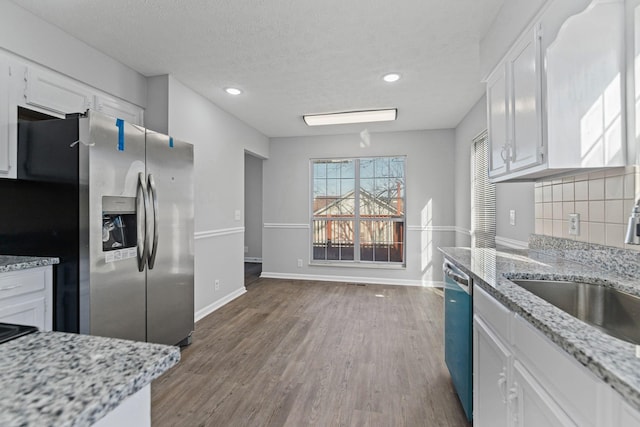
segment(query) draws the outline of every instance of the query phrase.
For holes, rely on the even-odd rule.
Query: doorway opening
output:
[[[263,193],[262,189],[263,181],[263,159],[256,156],[249,152],[245,152],[244,187],[244,213],[245,211],[244,224],[245,229],[244,238],[245,287],[258,280],[262,271],[262,234],[263,222],[262,217]]]

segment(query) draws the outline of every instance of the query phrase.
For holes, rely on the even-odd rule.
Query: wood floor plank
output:
[[[152,424],[156,426],[469,426],[456,396],[443,360],[443,300],[440,292],[427,288],[268,279],[259,279],[247,286],[248,292],[197,323],[192,346],[183,350],[181,363],[152,383]]]

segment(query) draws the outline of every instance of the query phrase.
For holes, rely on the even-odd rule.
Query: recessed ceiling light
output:
[[[225,92],[231,95],[239,95],[243,92],[241,90],[233,87],[229,87],[225,89]]]
[[[398,81],[400,79],[400,75],[397,73],[390,73],[383,76],[383,80],[386,82],[390,82],[389,83]]]
[[[305,122],[308,126],[316,126],[327,125],[360,123],[386,121],[392,121],[397,119],[397,109],[386,109],[384,110],[375,110],[359,111],[332,113],[328,114],[304,115],[303,118]]]

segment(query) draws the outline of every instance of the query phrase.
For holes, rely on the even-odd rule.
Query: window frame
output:
[[[406,268],[407,246],[406,240],[407,236],[407,178],[407,155],[380,155],[378,156],[346,157],[328,157],[310,158],[309,163],[309,219],[310,230],[308,247],[310,251],[309,255],[310,265],[319,265],[378,268]],[[338,162],[342,161],[354,161],[354,210],[353,217],[341,219],[333,217],[332,221],[353,221],[353,259],[314,259],[314,221],[321,221],[326,218],[314,215],[314,205],[315,195],[314,190],[315,170],[314,165],[319,162]],[[390,218],[379,217],[361,218],[360,210],[361,188],[361,174],[360,161],[368,159],[402,159],[402,165],[402,217]],[[403,223],[402,232],[402,261],[389,261],[361,260],[361,229],[360,225],[362,221],[386,221]]]

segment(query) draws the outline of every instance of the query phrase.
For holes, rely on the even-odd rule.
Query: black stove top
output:
[[[32,326],[23,325],[4,323],[0,323],[0,344],[25,335],[38,331],[38,327]]]

